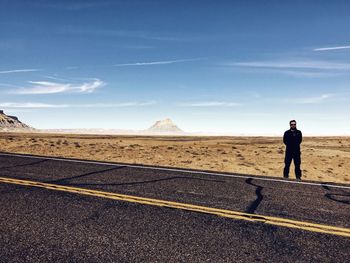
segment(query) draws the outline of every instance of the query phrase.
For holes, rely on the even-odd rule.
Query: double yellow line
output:
[[[176,202],[134,196],[114,193],[81,188],[59,185],[39,182],[1,177],[0,178],[0,183],[4,183],[28,186],[73,193],[110,199],[128,202],[164,207],[179,209],[215,215],[228,218],[257,222],[278,226],[286,227],[321,233],[330,234],[347,237],[350,237],[350,229],[319,224],[310,223],[301,221],[261,215],[247,213],[235,211],[219,209]]]

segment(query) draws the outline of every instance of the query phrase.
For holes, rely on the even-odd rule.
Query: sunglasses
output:
[[[296,126],[296,124],[289,124],[292,126]]]

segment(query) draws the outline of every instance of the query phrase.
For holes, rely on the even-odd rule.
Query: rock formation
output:
[[[17,117],[13,116],[6,115],[3,110],[0,110],[0,131],[23,131],[34,130],[33,128],[19,121]]]
[[[158,121],[148,129],[144,131],[144,132],[152,134],[181,134],[185,132],[183,131],[173,123],[171,119],[167,118],[168,119]]]

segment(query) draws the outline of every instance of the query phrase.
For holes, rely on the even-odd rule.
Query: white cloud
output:
[[[28,94],[28,95],[35,94],[45,94],[68,93],[92,93],[98,88],[102,87],[105,83],[98,79],[94,79],[93,81],[85,83],[79,84],[67,83],[63,83],[44,81],[29,81],[30,84],[32,84],[32,87],[26,88],[21,88],[14,91],[13,94],[23,94],[21,95]]]
[[[272,70],[269,70],[277,73],[281,73],[292,76],[297,77],[313,78],[332,77],[338,76],[342,73],[339,72],[319,71],[311,71],[293,70],[281,70],[276,69]]]
[[[37,3],[32,3],[36,6],[38,6],[44,8],[49,8],[62,10],[69,11],[78,11],[86,9],[102,7],[111,4],[107,2],[103,3],[98,3],[86,1],[87,2],[65,2],[63,3],[59,2],[49,3],[46,1],[40,1]]]
[[[144,102],[132,102],[114,103],[110,103],[98,104],[100,103],[92,104],[86,104],[76,105],[73,107],[77,107],[96,108],[111,108],[130,107],[139,107],[155,105],[157,103],[154,101],[148,101]]]
[[[326,47],[313,49],[313,51],[324,51],[335,50],[346,49],[350,49],[350,46],[336,46],[334,47]]]
[[[284,69],[303,69],[326,70],[350,70],[350,63],[338,63],[325,61],[305,60],[298,60],[300,61],[294,60],[296,61],[263,61],[241,62],[237,62],[225,64],[228,66],[240,67],[259,68]]]
[[[70,106],[68,105],[63,105],[65,104],[58,105],[41,103],[31,102],[20,103],[12,102],[0,102],[0,107],[3,108],[66,108]]]
[[[325,102],[327,100],[334,95],[330,94],[322,94],[322,95],[314,97],[296,98],[292,99],[294,100],[289,100],[289,102],[300,104],[313,104]]]
[[[32,109],[53,108],[112,108],[135,107],[141,107],[154,105],[157,103],[154,101],[148,101],[144,102],[132,102],[110,103],[106,103],[84,104],[49,104],[45,103],[29,102],[19,102],[21,103],[15,102],[0,102],[0,107],[3,108],[7,109],[24,108]]]
[[[115,64],[114,66],[122,67],[123,66],[138,66],[155,65],[163,65],[177,63],[188,62],[202,60],[206,59],[204,58],[193,58],[191,59],[185,59],[173,60],[163,61],[145,62],[130,63],[122,64]]]
[[[0,83],[0,86],[4,87],[19,88],[18,86],[6,83]]]
[[[201,41],[206,40],[209,38],[198,35],[190,34],[192,35],[176,34],[159,34],[155,32],[152,32],[140,30],[134,30],[112,29],[106,28],[104,29],[100,28],[98,29],[82,27],[71,26],[69,27],[64,27],[60,28],[60,31],[65,34],[82,35],[80,34],[86,35],[90,35],[106,37],[132,38],[138,39],[142,39],[159,41],[182,42],[186,42]]]
[[[205,102],[199,102],[183,103],[179,103],[178,106],[183,107],[235,107],[240,105],[239,103],[231,102],[226,102],[212,101],[209,101]]]
[[[78,67],[76,66],[68,66],[63,69],[67,70],[71,70],[78,69]]]
[[[46,78],[51,79],[57,81],[66,82],[70,80],[62,78],[61,78],[54,76],[43,76]]]
[[[18,69],[16,70],[10,70],[0,71],[0,74],[7,74],[16,73],[31,72],[40,71],[40,69]]]
[[[245,72],[260,73],[277,73],[291,76],[296,77],[311,78],[330,77],[338,76],[343,74],[347,74],[350,70],[350,63],[340,62],[336,62],[317,60],[308,60],[297,59],[293,60],[279,60],[261,61],[239,62],[235,62],[223,64],[225,66],[231,67],[237,70],[244,70]]]

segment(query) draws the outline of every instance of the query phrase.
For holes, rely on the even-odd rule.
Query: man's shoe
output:
[[[297,177],[296,180],[297,181],[301,181],[301,177]]]
[[[288,179],[288,175],[284,175],[283,178]]]

